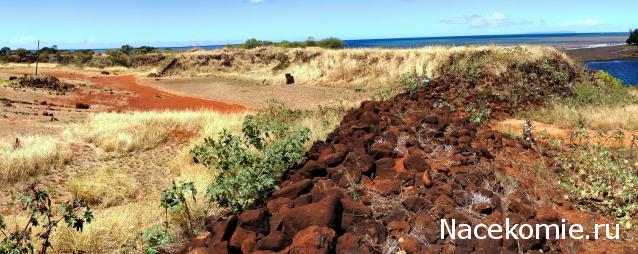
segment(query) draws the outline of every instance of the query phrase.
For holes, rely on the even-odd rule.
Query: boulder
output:
[[[311,226],[307,228],[302,230],[295,235],[291,246],[289,252],[291,254],[322,254],[331,253],[334,248],[335,244],[336,233],[333,229],[326,227]]]
[[[320,201],[302,206],[293,208],[285,212],[283,220],[283,232],[289,235],[295,235],[297,232],[310,226],[314,226],[336,228],[340,225],[341,214],[343,209],[340,199],[337,195],[331,194],[321,199]]]
[[[303,180],[296,182],[288,184],[277,191],[274,192],[272,196],[275,198],[284,197],[284,198],[293,199],[304,193],[306,193],[311,189],[312,185],[312,184],[311,180],[307,179],[303,179]]]

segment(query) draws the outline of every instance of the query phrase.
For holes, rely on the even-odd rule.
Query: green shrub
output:
[[[282,176],[287,169],[304,161],[303,150],[304,144],[309,138],[310,132],[309,128],[291,128],[289,123],[296,117],[296,112],[271,105],[269,109],[260,111],[255,115],[250,115],[246,117],[242,125],[242,136],[233,135],[224,129],[216,139],[210,137],[205,139],[204,144],[196,146],[191,150],[191,155],[195,158],[196,162],[216,171],[216,176],[206,192],[210,202],[215,202],[222,206],[230,207],[233,211],[238,212],[251,208],[254,203],[263,200],[269,193],[277,188],[276,179]]]
[[[9,231],[3,217],[0,214],[0,234],[5,237],[0,243],[0,253],[33,253],[36,251],[43,254],[53,247],[50,241],[51,235],[60,222],[64,221],[68,227],[72,228],[78,231],[82,231],[84,225],[90,223],[93,219],[93,213],[85,202],[78,199],[74,199],[61,205],[58,209],[53,209],[52,201],[49,196],[48,192],[39,188],[36,184],[30,184],[24,192],[24,195],[17,198],[18,202],[24,211],[28,212],[28,219],[25,226],[17,227],[13,231]],[[36,247],[37,242],[40,246]]]
[[[269,46],[273,46],[287,48],[301,48],[318,46],[318,47],[330,49],[338,49],[346,47],[342,40],[335,38],[331,37],[318,41],[314,41],[314,39],[309,39],[305,41],[301,42],[293,42],[284,40],[280,42],[275,42],[258,40],[254,38],[250,39],[243,43],[235,46],[228,46],[231,47],[238,47],[248,49],[253,49],[259,47]]]
[[[427,87],[425,86],[429,85],[430,79],[425,75],[424,74],[420,75],[413,73],[406,73],[401,75],[398,81],[398,86],[404,88],[407,93],[412,94],[417,92],[423,87]]]
[[[144,248],[144,254],[154,254],[158,253],[163,249],[167,247],[171,239],[167,231],[158,226],[156,226],[145,232],[141,235],[146,241],[146,245]]]
[[[273,43],[269,41],[264,41],[258,40],[254,38],[250,38],[252,39],[249,39],[238,47],[241,47],[247,49],[251,49],[259,47],[272,45]]]
[[[274,68],[275,71],[280,70],[282,70],[286,68],[290,65],[289,56],[284,53],[277,53],[275,57],[276,59],[279,63]]]
[[[587,140],[592,139],[582,131],[570,133],[571,145],[568,150],[558,157],[562,168],[560,185],[570,193],[579,201],[584,204],[595,207],[607,214],[615,216],[625,227],[631,227],[633,218],[638,217],[638,194],[635,190],[638,186],[638,162],[637,158],[638,152],[635,146],[636,137],[633,138],[634,144],[629,148],[619,147],[611,148],[605,145],[597,144],[588,144]],[[621,131],[607,136],[611,141],[615,140],[619,142],[625,138]]]
[[[194,232],[191,215],[187,200],[187,194],[189,194],[193,201],[196,202],[197,191],[194,186],[193,182],[188,182],[177,184],[173,182],[171,187],[163,191],[161,195],[160,202],[160,206],[165,209],[165,226],[168,232],[169,224],[168,215],[168,211],[175,213],[179,213],[184,212],[189,226],[188,231],[191,236]]]
[[[477,107],[475,104],[468,105],[465,110],[466,112],[470,113],[470,114],[469,118],[470,122],[475,123],[480,125],[487,122],[491,119],[491,110],[489,105],[490,104],[485,101],[482,102],[481,101]]]
[[[374,100],[383,101],[389,100],[390,99],[396,95],[397,91],[397,86],[389,86],[386,88],[384,88],[378,91],[373,97]]]
[[[603,105],[621,104],[631,102],[635,98],[628,92],[630,88],[624,85],[622,81],[603,71],[598,71],[594,77],[597,79],[592,82],[586,81],[580,82],[574,85],[572,92],[572,96],[567,98],[567,103],[578,104]]]
[[[324,39],[317,42],[317,45],[322,48],[333,49],[337,49],[344,48],[345,46],[344,42],[338,38],[330,37],[331,38]]]

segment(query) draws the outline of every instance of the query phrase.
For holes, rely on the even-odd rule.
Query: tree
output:
[[[124,54],[128,55],[130,53],[133,48],[129,45],[123,45],[122,47],[121,45],[120,51]]]
[[[634,29],[632,32],[631,29],[629,33],[629,37],[626,41],[627,44],[632,45],[637,45],[638,47],[638,29]]]
[[[8,55],[11,51],[12,50],[8,47],[4,47],[0,49],[0,55]]]

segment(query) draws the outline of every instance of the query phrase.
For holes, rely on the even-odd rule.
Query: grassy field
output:
[[[167,75],[193,76],[204,75],[212,75],[245,80],[266,84],[285,84],[284,73],[291,73],[299,83],[326,86],[339,86],[373,88],[383,88],[396,82],[400,76],[410,72],[419,75],[435,76],[439,68],[449,60],[450,55],[455,53],[492,52],[498,54],[498,59],[494,62],[492,72],[497,75],[506,70],[505,64],[515,61],[528,61],[559,52],[553,48],[529,46],[521,46],[521,49],[530,52],[521,59],[517,59],[520,55],[512,54],[513,48],[494,46],[469,46],[465,47],[431,47],[408,49],[348,49],[332,50],[316,48],[296,49],[290,49],[275,47],[266,47],[251,49],[228,48],[214,51],[195,51],[176,54],[177,64],[165,71]]]
[[[0,140],[0,182],[13,181],[26,178],[38,174],[45,174],[52,170],[60,168],[68,158],[69,154],[68,149],[68,143],[62,141],[55,137],[39,136],[27,136],[17,139],[4,139]]]

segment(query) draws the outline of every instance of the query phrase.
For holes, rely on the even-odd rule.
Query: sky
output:
[[[1,0],[2,12],[0,16],[0,47],[34,49],[39,39],[43,46],[56,45],[60,48],[97,48],[118,47],[122,44],[160,46],[189,46],[225,44],[242,42],[250,38],[275,41],[286,40],[304,40],[311,36],[317,39],[333,36],[342,39],[361,39],[504,34],[563,32],[624,32],[638,25],[635,12],[638,8],[638,0],[579,0],[542,0],[532,1],[510,0],[265,0],[182,0],[178,1],[148,0]]]

